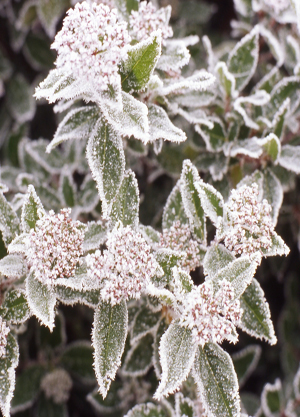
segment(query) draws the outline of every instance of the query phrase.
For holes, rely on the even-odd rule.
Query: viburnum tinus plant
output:
[[[73,391],[82,391],[90,406],[100,415],[136,417],[234,417],[255,415],[259,417],[299,416],[300,389],[297,351],[286,342],[284,357],[290,372],[284,383],[279,379],[263,388],[260,401],[253,395],[240,395],[239,389],[257,366],[261,352],[260,345],[250,345],[229,355],[226,342],[238,343],[239,331],[274,345],[277,341],[268,303],[256,275],[264,258],[289,255],[289,248],[275,230],[284,194],[295,188],[295,176],[300,173],[299,121],[300,107],[300,3],[296,0],[234,0],[238,20],[232,21],[232,38],[240,38],[214,47],[206,35],[202,39],[208,64],[200,64],[195,52],[204,55],[196,46],[200,41],[197,35],[174,37],[170,24],[171,8],[144,1],[128,0],[83,1],[29,0],[18,6],[9,0],[0,5],[2,14],[14,28],[11,32],[12,49],[21,51],[35,70],[46,69],[49,51],[46,40],[33,34],[40,24],[51,39],[51,49],[56,52],[55,67],[35,80],[34,98],[52,103],[59,124],[52,140],[29,140],[28,125],[35,114],[32,88],[21,74],[14,73],[8,59],[0,55],[0,80],[2,99],[0,132],[6,154],[1,171],[0,206],[1,253],[0,268],[0,407],[3,415],[68,415],[67,402]],[[143,178],[148,185],[165,176],[173,182],[173,189],[166,197],[164,184],[152,194],[152,200],[164,201],[146,225],[141,222],[138,209],[148,204]],[[64,306],[73,306],[72,323],[93,316],[90,341],[76,339],[67,344]],[[288,341],[289,330],[286,326],[298,305],[295,300],[284,309],[280,331]],[[32,329],[35,316],[41,326],[36,335],[36,355],[32,354]],[[63,17],[61,30],[55,35],[56,24]]]

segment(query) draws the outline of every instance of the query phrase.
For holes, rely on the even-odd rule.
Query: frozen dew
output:
[[[104,250],[103,254],[98,250],[93,254],[89,254],[86,259],[89,270],[89,276],[93,279],[98,280],[101,293],[102,299],[109,302],[113,305],[120,303],[123,299],[127,300],[132,298],[139,299],[142,293],[146,291],[147,287],[150,283],[150,279],[155,275],[159,266],[151,252],[151,248],[140,234],[136,232],[129,226],[124,227],[119,223],[108,236],[106,244],[108,250]]]
[[[185,253],[185,257],[181,263],[180,267],[188,272],[195,270],[200,264],[200,257],[199,246],[197,241],[192,239],[190,229],[188,224],[183,224],[178,220],[173,222],[173,223],[169,229],[163,229],[160,241],[160,246],[171,249],[177,251]]]
[[[57,50],[56,67],[61,70],[63,74],[69,74],[85,83],[90,83],[93,88],[100,92],[106,90],[109,85],[116,86],[120,85],[120,77],[118,73],[118,65],[122,59],[126,56],[127,52],[126,46],[131,40],[127,30],[127,26],[126,22],[118,22],[117,9],[110,9],[109,5],[103,4],[89,3],[85,1],[82,3],[77,3],[74,8],[68,11],[61,30],[56,36],[51,48]]]
[[[229,199],[226,205],[228,225],[224,241],[225,246],[236,255],[248,255],[252,257],[256,254],[263,256],[264,252],[271,248],[272,244],[272,237],[274,234],[274,227],[271,215],[272,209],[269,203],[265,199],[259,202],[259,192],[257,184],[254,183],[250,186],[244,185],[232,191]]]
[[[10,330],[8,326],[6,324],[4,320],[3,322],[1,315],[0,318],[0,358],[2,358],[5,356],[6,350],[7,340],[7,336]]]
[[[220,344],[225,339],[231,342],[236,342],[237,338],[235,334],[235,326],[240,322],[242,314],[239,300],[234,298],[234,290],[230,282],[226,280],[222,280],[218,292],[214,291],[212,282],[207,281],[191,290],[182,301],[182,310],[180,319],[180,323],[192,330],[192,335],[196,343],[203,346],[208,342],[211,342]]]
[[[52,285],[57,278],[69,278],[75,274],[75,269],[83,252],[82,246],[84,238],[84,230],[80,227],[80,222],[75,222],[69,218],[72,209],[62,209],[59,214],[55,214],[53,210],[37,221],[35,229],[31,230],[26,238],[26,259],[29,265],[35,272],[36,278],[41,282],[47,285]]]
[[[161,8],[157,10],[151,2],[147,3],[147,1],[142,1],[139,5],[139,11],[132,11],[129,19],[129,23],[131,30],[132,37],[136,38],[139,41],[147,39],[154,31],[160,30],[163,41],[173,36],[173,29],[168,25],[171,12],[170,6],[165,8]]]
[[[62,369],[56,369],[50,373],[46,374],[43,378],[41,382],[41,388],[44,392],[47,399],[52,399],[55,404],[62,404],[68,401],[71,388],[72,388],[72,379],[66,371]]]

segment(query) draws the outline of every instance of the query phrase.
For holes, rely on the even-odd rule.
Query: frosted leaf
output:
[[[166,41],[164,46],[162,50],[162,54],[157,64],[157,68],[163,71],[176,71],[180,70],[183,66],[187,65],[190,59],[190,54],[185,44],[184,40],[178,39],[180,40],[170,40]]]
[[[0,274],[7,276],[9,278],[19,278],[23,276],[27,272],[27,268],[22,256],[17,255],[8,255],[6,256],[0,260]]]
[[[160,380],[161,378],[161,371],[162,373],[160,362],[159,346],[161,338],[168,328],[168,325],[164,317],[160,320],[160,321],[156,332],[154,336],[153,350],[153,362],[155,373],[158,379]]]
[[[175,396],[175,417],[192,417],[196,416],[195,411],[194,402],[189,398],[184,398],[183,394],[181,393],[176,393]]]
[[[109,389],[111,383],[115,378],[116,373],[121,363],[121,358],[124,350],[127,333],[128,317],[126,302],[122,301],[121,303],[113,306],[106,302],[101,302],[98,306],[95,311],[94,321],[92,333],[92,342],[94,349],[94,367],[99,387],[99,391],[104,399],[105,398]]]
[[[195,182],[195,187],[200,197],[202,206],[204,210],[206,216],[209,217],[213,224],[217,224],[220,217],[223,218],[223,209],[224,201],[222,196],[212,185],[204,183],[203,181],[198,181],[200,182]]]
[[[145,404],[137,405],[127,413],[124,417],[167,417],[167,415],[160,405],[156,405],[152,403],[149,403]]]
[[[273,223],[276,226],[280,208],[282,204],[283,198],[283,191],[282,186],[279,180],[271,170],[268,169],[264,171],[263,182],[263,197],[268,201],[272,208],[271,217],[272,215]]]
[[[137,181],[134,172],[129,169],[125,174],[118,194],[116,197],[111,210],[111,222],[113,227],[120,220],[125,227],[129,225],[136,229],[139,219],[139,190]]]
[[[226,173],[227,173],[228,169],[229,157],[225,156],[223,152],[213,153],[208,152],[200,154],[194,161],[194,164],[198,170],[204,172],[208,172],[211,174],[213,181],[221,181]]]
[[[137,139],[141,139],[143,143],[147,144],[150,138],[149,139],[148,110],[146,105],[129,94],[122,91],[123,110],[121,110],[116,106],[114,102],[106,102],[102,104],[100,103],[102,113],[104,117],[111,126],[113,130],[120,135],[129,137],[133,136]]]
[[[300,146],[284,145],[283,145],[281,149],[281,152],[278,159],[278,164],[290,171],[292,171],[298,174],[300,174]]]
[[[25,233],[23,233],[19,235],[14,239],[13,240],[8,247],[8,251],[10,254],[17,253],[25,253],[26,251],[26,238],[27,234]]]
[[[175,295],[178,299],[180,299],[181,295],[185,294],[191,291],[194,286],[192,279],[189,274],[185,271],[175,266],[172,270],[173,274],[173,281],[171,284],[173,287],[173,291]]]
[[[290,250],[281,237],[274,232],[272,238],[272,242],[271,246],[268,250],[264,251],[264,256],[274,256],[278,255],[280,256],[284,255],[286,256],[289,254]]]
[[[52,331],[54,327],[55,311],[56,297],[52,289],[43,284],[36,279],[34,271],[31,270],[26,280],[26,290],[27,298],[30,309],[32,312],[44,326],[49,327],[50,331]]]
[[[219,270],[227,266],[230,262],[234,260],[234,256],[225,246],[217,244],[219,245],[214,245],[210,247],[207,251],[203,261],[203,267],[204,273],[207,277],[207,279],[211,279],[215,277]]]
[[[58,190],[64,205],[65,206],[72,208],[75,206],[76,202],[76,195],[77,187],[73,178],[72,173],[69,169],[64,168],[61,170],[61,174],[59,180],[59,188]],[[74,210],[73,212],[73,218],[74,216]]]
[[[257,65],[259,52],[259,35],[258,26],[255,26],[251,32],[245,36],[235,45],[234,49],[230,52],[227,63],[228,69],[234,76],[236,80],[236,86],[237,90],[241,90],[247,85],[249,81],[252,77],[255,71]]]
[[[161,95],[168,95],[180,92],[180,93],[184,90],[192,90],[201,91],[209,89],[215,82],[215,77],[211,74],[204,70],[200,70],[195,72],[192,76],[186,78],[178,81],[178,80],[171,82],[167,85],[161,89]]]
[[[193,364],[197,346],[193,341],[191,330],[180,326],[177,321],[170,325],[168,329],[164,334],[161,339],[159,351],[160,353],[160,360],[162,368],[162,375],[160,383],[154,397],[155,399],[159,400],[163,397],[173,393],[180,388],[181,384],[186,380]]]
[[[222,61],[221,61],[217,63],[217,64],[214,71],[216,73],[220,83],[223,93],[226,97],[230,97],[235,98],[238,94],[235,88],[236,86],[236,81],[233,75],[228,70],[226,63]]]
[[[238,184],[238,188],[245,185],[251,187],[253,183],[256,183],[258,188],[258,199],[261,200],[263,199],[263,183],[264,177],[263,172],[259,170],[255,170],[251,175],[248,175],[243,178]]]
[[[19,233],[19,220],[16,214],[9,203],[4,196],[2,192],[0,192],[0,230],[2,233],[2,237],[4,242],[7,247],[11,242]]]
[[[285,100],[288,98],[290,99],[290,113],[293,114],[297,108],[299,104],[300,98],[299,94],[300,84],[300,77],[296,76],[289,77],[285,77],[275,85],[271,92],[271,97],[269,103],[265,106],[263,108],[264,115],[271,120]]]
[[[294,377],[293,384],[294,393],[297,400],[299,400],[300,396],[300,367]]]
[[[293,69],[300,61],[300,48],[299,43],[296,39],[296,38],[291,35],[287,35],[285,40],[286,42],[286,65],[287,65]],[[294,74],[297,75],[297,71],[294,71]]]
[[[214,69],[217,62],[217,58],[215,56],[213,51],[211,42],[208,36],[204,35],[202,38],[202,42],[205,49],[207,55],[208,71],[213,72],[213,68]]]
[[[212,87],[207,90],[185,90],[187,89],[181,90],[177,90],[169,94],[168,98],[172,104],[174,103],[180,105],[178,106],[193,108],[205,107],[213,103],[216,97],[216,88]]]
[[[95,309],[99,303],[100,297],[100,291],[96,289],[89,289],[85,290],[81,289],[75,289],[68,287],[64,285],[55,285],[55,292],[58,300],[62,302],[67,305],[71,305],[72,306],[79,303],[87,306],[93,309]],[[65,280],[68,281],[70,280]]]
[[[274,163],[276,163],[281,151],[281,146],[280,142],[278,138],[274,133],[270,133],[269,135],[264,138],[258,139],[257,141],[262,147],[266,153]]]
[[[273,34],[272,32],[267,29],[261,24],[260,23],[259,28],[260,35],[264,38],[270,49],[270,50],[277,62],[278,67],[282,66],[285,60],[285,54],[281,44]]]
[[[2,304],[1,309],[2,309],[1,314],[6,321],[15,324],[21,324],[25,322],[30,316],[30,310],[27,301],[25,291],[22,289],[9,289],[5,294],[5,298]]]
[[[252,8],[251,1],[245,0],[234,0],[234,6],[237,12],[243,16],[244,17],[248,17],[252,16],[253,12]]]
[[[121,64],[121,77],[122,87],[124,91],[139,90],[143,90],[147,85],[152,76],[154,70],[161,54],[161,36],[160,32],[153,32],[150,37],[135,45],[129,47],[126,59]]]
[[[262,350],[259,345],[250,345],[245,348],[233,354],[232,353],[232,358],[235,370],[236,371],[240,387],[242,387],[246,381],[255,369],[257,365],[261,355]]]
[[[153,337],[150,333],[142,338],[136,343],[132,343],[132,346],[126,355],[123,367],[121,369],[121,373],[126,376],[137,377],[145,375],[148,372],[152,365],[153,347]]]
[[[5,348],[5,352],[4,356],[0,358],[0,408],[4,417],[10,417],[10,404],[12,399],[15,386],[15,368],[17,367],[19,359],[19,349],[17,341],[10,332],[7,336],[7,343]]]
[[[53,149],[61,143],[67,140],[72,139],[88,139],[95,126],[96,122],[99,117],[99,109],[95,106],[86,106],[84,107],[76,108],[70,111],[64,118],[60,123],[55,134],[53,139],[47,147],[46,152],[50,153],[52,149]]]
[[[178,114],[185,118],[189,123],[202,125],[202,124],[206,125],[209,129],[213,129],[214,125],[212,121],[208,119],[206,113],[201,109],[192,110],[186,111],[180,108],[178,108],[177,113]]]
[[[201,204],[201,200],[195,187],[195,183],[201,181],[197,170],[192,164],[190,160],[184,160],[183,167],[180,182],[180,188],[184,209],[186,214],[189,219],[190,226],[193,233],[197,236],[200,241],[205,242],[206,238],[206,231],[205,214]]]
[[[286,119],[289,114],[290,110],[290,100],[288,97],[282,104],[279,108],[277,112],[275,113],[274,118],[272,123],[273,127],[273,131],[280,141],[282,140],[285,128],[287,121]]]
[[[207,150],[214,152],[220,151],[223,147],[226,141],[227,136],[224,124],[222,120],[216,116],[212,116],[205,123],[200,126],[196,125],[195,128],[196,132],[200,134],[204,141],[206,145]]]
[[[133,322],[130,334],[131,340],[131,344],[134,344],[143,337],[150,333],[154,334],[159,324],[159,321],[161,316],[161,312],[154,312],[146,306],[142,306],[139,310],[135,316]]]
[[[162,269],[165,275],[156,274],[152,280],[157,287],[162,287],[169,283],[172,277],[172,268],[178,264],[183,263],[186,257],[186,253],[176,251],[169,248],[161,248],[156,251],[155,256],[158,263]]]
[[[149,114],[148,113],[149,121],[149,132],[150,142],[154,141],[158,139],[162,139],[173,142],[179,143],[186,140],[187,138],[185,133],[171,122],[167,114],[164,109],[154,104],[150,104],[148,108]]]
[[[33,185],[29,185],[28,188],[24,203],[22,208],[21,221],[23,231],[28,233],[31,229],[35,229],[36,222],[44,216],[45,212],[42,204],[40,199],[37,195]]]
[[[282,385],[280,379],[276,379],[274,384],[267,383],[264,387],[263,391],[261,395],[261,404],[262,410],[266,417],[272,417],[275,415],[279,415],[281,411],[282,407]]]
[[[234,368],[231,358],[223,349],[216,344],[208,343],[203,347],[198,347],[194,363],[193,372],[193,376],[198,388],[200,398],[205,410],[209,417],[217,416],[228,417],[240,417],[240,403],[237,377]]]
[[[87,223],[87,227],[85,232],[83,244],[83,251],[86,252],[97,249],[99,248],[101,244],[103,244],[106,238],[106,229],[101,221],[97,221],[99,222],[91,222]]]
[[[39,19],[48,36],[51,38],[53,38],[56,32],[56,26],[61,17],[65,11],[69,4],[66,0],[40,0],[37,4],[37,11]]]
[[[160,242],[160,233],[150,226],[145,226],[141,224],[139,226],[139,230],[142,235],[147,242],[150,246],[154,246]]]
[[[296,21],[299,34],[300,34],[300,6],[298,1],[296,0],[291,0],[291,3],[296,13]]]
[[[12,115],[17,122],[21,124],[28,121],[32,120],[35,113],[36,108],[36,104],[33,98],[33,90],[32,88],[21,74],[18,74],[11,79],[8,84],[6,94],[7,105]]]
[[[246,97],[238,97],[233,104],[234,110],[238,112],[242,116],[246,126],[252,129],[261,130],[258,124],[252,120],[252,119],[247,113],[244,106],[245,104],[248,108],[250,104],[251,105],[258,106],[260,107],[266,105],[270,99],[270,95],[264,90],[258,90],[253,94]]]
[[[271,319],[269,306],[264,296],[264,293],[260,285],[254,277],[252,281],[243,294],[240,299],[241,306],[243,313],[239,327],[249,335],[268,342],[272,345],[276,344],[277,340],[274,330],[273,324]]]
[[[40,139],[35,141],[30,141],[25,144],[25,152],[32,160],[37,166],[37,170],[41,170],[41,166],[46,172],[46,177],[48,177],[48,173],[55,175],[56,174],[60,174],[61,169],[65,162],[64,159],[64,155],[58,150],[53,151],[51,155],[45,154],[46,147],[48,144],[47,140]]]
[[[165,229],[169,229],[175,221],[179,220],[181,224],[185,224],[189,222],[189,220],[185,213],[182,200],[180,189],[180,184],[178,181],[173,189],[167,200],[163,213],[162,228]]]
[[[120,188],[123,179],[125,166],[125,159],[121,137],[115,133],[112,127],[99,120],[89,140],[86,153],[88,162],[93,176],[96,182],[102,204],[103,216],[106,217],[109,215],[113,201]]]

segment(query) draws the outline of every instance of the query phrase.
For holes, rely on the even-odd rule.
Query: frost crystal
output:
[[[207,342],[220,343],[225,339],[235,343],[237,340],[235,333],[235,327],[240,321],[242,313],[239,300],[234,298],[234,290],[230,282],[226,280],[221,280],[219,289],[215,294],[211,282],[205,282],[201,285],[192,289],[191,293],[188,293],[183,301],[180,323],[192,330],[192,334],[195,342],[202,346]]]
[[[34,231],[32,228],[26,239],[26,258],[29,265],[34,269],[37,279],[50,286],[57,278],[68,278],[74,275],[76,266],[79,261],[80,256],[83,254],[82,245],[84,238],[84,230],[77,228],[81,223],[72,221],[69,217],[71,209],[63,209],[56,215],[52,209],[47,215],[38,220]]]
[[[147,39],[154,31],[160,30],[163,40],[173,36],[173,32],[172,28],[168,25],[169,21],[170,13],[170,8],[161,8],[157,10],[156,9],[151,2],[147,3],[147,1],[142,1],[139,6],[139,11],[132,11],[129,19],[129,23],[132,31],[132,36],[139,41]]]
[[[191,238],[191,234],[190,230],[189,225],[185,224],[181,224],[177,219],[172,225],[169,229],[164,229],[160,241],[160,246],[172,249],[173,250],[185,253],[186,255],[180,266],[183,269],[187,271],[187,272],[195,270],[200,264],[200,260],[199,247],[197,242]]]
[[[116,9],[110,9],[108,5],[83,2],[76,4],[74,9],[70,9],[67,13],[67,17],[64,20],[62,30],[57,34],[51,47],[57,50],[58,54],[56,65],[64,73],[83,80],[83,82],[89,82],[98,91],[106,90],[109,85],[115,86],[120,84],[120,77],[118,73],[118,65],[122,58],[126,56],[127,51],[125,47],[130,41],[130,37],[127,31],[126,22],[118,22]]]
[[[106,243],[107,247],[103,254],[98,250],[93,254],[87,256],[87,263],[89,268],[89,276],[93,279],[97,279],[102,288],[101,293],[102,299],[108,301],[113,305],[117,304],[123,299],[140,298],[142,292],[144,292],[150,283],[150,279],[155,275],[158,265],[150,251],[150,247],[139,233],[135,232],[128,226],[124,227],[119,225],[108,235],[108,239]]]
[[[7,336],[10,330],[9,328],[4,321],[3,322],[1,315],[0,317],[0,358],[4,357],[5,355],[5,350],[7,343]]]
[[[45,375],[41,382],[41,388],[44,392],[47,399],[52,399],[54,403],[58,404],[62,404],[66,402],[69,398],[69,394],[72,387],[72,381],[69,375],[65,370],[61,369],[57,369],[52,372]]]
[[[272,237],[274,233],[274,227],[271,216],[272,208],[265,199],[260,202],[258,198],[259,193],[257,184],[254,183],[250,186],[244,185],[237,189],[232,191],[229,200],[226,205],[228,220],[228,230],[226,230],[226,234],[224,242],[225,246],[235,254],[247,254],[252,256],[257,253],[261,255],[271,247],[272,243]]]

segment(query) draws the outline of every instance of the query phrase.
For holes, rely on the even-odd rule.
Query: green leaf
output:
[[[178,181],[169,196],[163,211],[162,228],[165,229],[169,229],[175,221],[180,221],[181,224],[186,224],[189,222],[188,218],[185,213],[181,195],[180,188],[180,184]]]
[[[45,152],[49,153],[57,146],[63,142],[72,139],[88,139],[92,132],[100,115],[99,112],[99,108],[96,106],[86,106],[78,108],[72,109],[64,118],[60,123],[57,129],[53,139],[47,147]]]
[[[122,142],[122,138],[114,132],[110,126],[100,120],[97,124],[89,140],[87,147],[87,158],[92,174],[97,186],[102,203],[102,207],[104,218],[109,215],[113,201],[119,190],[124,176],[125,160]]]
[[[170,39],[172,40],[167,40],[163,46],[162,51],[162,55],[161,55],[157,65],[157,69],[164,71],[168,71],[172,70],[174,71],[178,70],[187,64],[188,64],[190,58],[190,54],[186,46],[184,41],[175,39]]]
[[[69,7],[69,2],[66,0],[39,0],[38,5],[38,13],[40,21],[43,27],[50,38],[53,38],[56,32],[56,26],[59,21],[67,8]]]
[[[163,396],[167,396],[180,388],[181,384],[185,381],[188,376],[194,361],[197,346],[193,341],[191,330],[181,326],[176,322],[172,322],[168,329],[161,338],[160,347],[160,359],[162,370],[162,375],[160,383],[154,396],[155,399],[160,400]]]
[[[93,367],[93,349],[90,343],[86,341],[78,341],[67,346],[63,352],[60,358],[60,363],[72,375],[76,378],[86,383],[93,383],[95,380],[95,373]]]
[[[266,169],[263,173],[263,198],[266,199],[272,208],[271,217],[272,215],[273,224],[276,225],[279,212],[283,199],[283,190],[280,181],[270,169]]]
[[[185,213],[189,219],[191,229],[193,232],[201,242],[205,242],[206,238],[206,229],[205,214],[201,202],[200,198],[195,186],[195,183],[201,181],[197,170],[192,164],[190,160],[185,160],[183,164],[182,174],[180,180],[180,189]]]
[[[124,364],[122,368],[122,373],[126,376],[136,377],[145,375],[148,372],[152,365],[153,349],[153,337],[151,334],[147,334],[147,335],[138,340],[130,349],[127,353],[125,359]]]
[[[172,278],[172,268],[182,261],[185,255],[183,252],[179,252],[166,248],[166,249],[162,248],[164,249],[158,249],[155,255],[156,260],[159,264],[164,272],[164,276],[158,276],[153,278],[153,280],[157,282],[159,286],[164,285],[169,283]]]
[[[39,320],[44,326],[49,327],[50,331],[52,331],[54,326],[55,311],[56,297],[54,291],[46,286],[36,279],[35,274],[32,269],[26,280],[26,290],[28,303],[31,311]]]
[[[236,81],[233,75],[228,70],[226,63],[222,61],[219,61],[216,66],[215,70],[225,97],[230,97],[235,98],[237,94],[236,90],[235,89],[236,85]]]
[[[29,185],[28,188],[24,203],[22,207],[22,212],[21,217],[22,227],[23,231],[28,233],[31,229],[35,229],[36,223],[44,215],[44,211],[43,206],[40,199],[37,195],[33,185]]]
[[[121,73],[122,87],[124,91],[128,92],[132,90],[138,91],[144,89],[148,83],[155,68],[161,53],[161,34],[158,32],[154,32],[145,40],[131,47],[128,51],[126,60],[121,63]]]
[[[292,171],[298,174],[300,174],[300,146],[284,145],[282,147],[280,155],[278,159],[278,164],[290,171]]]
[[[0,262],[0,273],[5,276],[9,278],[20,278],[26,274],[27,270],[27,266],[22,256],[16,255],[8,255],[1,259]]]
[[[120,220],[124,226],[128,226],[137,227],[139,219],[139,190],[137,181],[134,172],[129,169],[125,174],[118,194],[116,197],[111,210],[111,219],[113,227]]]
[[[112,379],[113,381],[121,362],[121,358],[124,350],[127,333],[128,317],[127,307],[125,301],[120,302],[122,303],[112,306],[106,302],[101,302],[95,311],[94,322],[92,333],[92,339],[94,350],[94,367],[99,387],[99,391],[104,399],[105,398],[109,389]]]
[[[198,181],[200,182],[195,182],[195,187],[199,194],[202,206],[206,216],[209,217],[213,224],[217,225],[220,217],[223,218],[223,211],[224,201],[222,196],[212,185],[204,183],[203,181]]]
[[[65,204],[64,205],[69,207],[72,208],[75,206],[76,192],[76,185],[72,176],[72,174],[69,170],[65,170],[63,169],[60,176],[60,185],[59,189]]]
[[[281,415],[282,401],[281,397],[282,395],[282,387],[280,379],[276,379],[275,383],[271,384],[267,383],[264,387],[261,397],[261,405],[263,413],[267,416],[278,417]]]
[[[33,90],[24,77],[20,73],[11,79],[7,86],[7,104],[12,115],[16,120],[17,122],[21,124],[32,119],[35,113],[36,106],[35,101],[33,97]]]
[[[60,351],[62,347],[64,347],[66,343],[66,329],[65,320],[63,315],[59,310],[57,315],[56,313],[54,324],[54,328],[51,332],[48,327],[40,326],[38,328],[38,332],[37,343],[40,349],[48,353],[53,350]]]
[[[234,260],[234,256],[232,254],[225,246],[218,244],[216,245],[212,245],[207,251],[203,261],[203,267],[204,273],[210,280],[216,276],[220,269],[224,268]]]
[[[27,368],[17,377],[16,381],[16,385],[11,405],[11,410],[12,414],[25,410],[31,407],[33,403],[36,399],[39,393],[40,389],[40,383],[42,378],[46,371],[43,365],[34,365]]]
[[[5,351],[4,355],[0,357],[0,408],[4,417],[10,417],[10,404],[12,399],[15,386],[15,368],[17,367],[19,359],[19,349],[17,341],[10,332],[7,336],[7,343],[5,347]]]
[[[175,396],[175,407],[176,417],[192,417],[196,416],[194,405],[193,401],[189,398],[184,398],[183,394],[181,393],[176,393]]]
[[[172,270],[173,276],[174,277],[173,282],[174,286],[176,289],[180,294],[184,294],[188,293],[193,289],[194,285],[193,281],[190,275],[185,271],[175,266]]]
[[[276,162],[281,150],[281,147],[280,142],[278,138],[274,133],[270,133],[268,136],[262,139],[258,140],[259,143],[263,148],[266,153],[270,158],[272,162]]]
[[[155,405],[152,403],[147,403],[145,404],[137,405],[127,413],[124,417],[167,417],[167,415],[160,405]]]
[[[170,121],[169,117],[163,108],[154,104],[149,104],[148,108],[149,126],[149,134],[151,142],[159,139],[163,139],[169,141],[179,143],[184,141],[187,139],[186,135],[182,130],[177,127]]]
[[[50,399],[46,399],[45,395],[43,393],[39,398],[37,405],[36,412],[39,417],[68,417],[68,413],[66,404],[65,403],[61,404],[57,404],[55,403]]]
[[[53,65],[55,58],[55,54],[50,48],[51,43],[47,37],[39,33],[40,34],[30,32],[27,36],[25,42],[24,46],[22,50],[27,60],[33,68],[37,71],[48,70],[53,67]]]
[[[207,343],[203,347],[199,346],[197,352],[194,364],[193,375],[197,385],[202,403],[207,410],[209,415],[228,417],[235,417],[240,415],[240,403],[238,387],[238,382],[230,356],[217,344]]]
[[[6,247],[10,244],[13,239],[19,234],[19,220],[16,214],[9,203],[0,191],[0,232],[2,232],[3,241]]]
[[[15,237],[8,247],[9,253],[25,253],[26,251],[26,247],[25,240],[27,236],[26,232],[21,234]]]
[[[91,222],[87,223],[87,229],[86,227],[83,245],[83,250],[86,251],[94,250],[99,248],[101,244],[105,241],[107,232],[106,228],[101,221],[97,222]]]
[[[30,310],[27,302],[26,297],[24,290],[20,289],[10,289],[6,292],[4,301],[1,307],[4,311],[3,311],[2,315],[5,320],[14,324],[20,324],[26,321],[30,316]]]
[[[227,136],[224,124],[220,118],[215,116],[208,119],[210,120],[208,121],[213,122],[213,127],[202,124],[200,128],[197,124],[195,127],[196,130],[201,136],[205,142],[208,151],[215,152],[220,151],[224,145],[227,140]]]
[[[246,86],[253,75],[255,71],[257,65],[259,52],[259,33],[258,26],[255,26],[251,32],[245,36],[235,45],[234,49],[230,52],[227,63],[228,68],[229,72],[233,74],[236,80],[236,87],[238,91],[242,90]]]
[[[233,354],[232,358],[235,370],[236,371],[240,387],[243,386],[246,381],[255,369],[257,365],[260,358],[262,349],[259,345],[250,345],[245,348]]]
[[[278,255],[280,256],[284,255],[286,256],[289,254],[290,250],[281,237],[275,232],[274,231],[271,238],[272,242],[272,246],[267,250],[269,251],[263,251],[265,257]]]
[[[84,290],[76,289],[69,287],[64,286],[66,285],[55,285],[55,291],[56,295],[60,301],[67,305],[73,305],[77,303],[83,304],[88,306],[94,308],[98,305],[100,297],[100,290]]]
[[[153,362],[155,373],[158,379],[161,379],[161,375],[162,371],[160,363],[160,356],[159,347],[161,339],[161,338],[168,328],[168,326],[165,318],[161,318],[159,325],[156,332],[155,333],[153,347],[154,352],[153,353]]]
[[[154,312],[146,306],[142,306],[137,313],[134,318],[133,325],[131,331],[131,342],[132,344],[143,337],[150,333],[153,333],[157,327],[161,316],[161,312]]]
[[[241,322],[239,326],[240,328],[251,336],[253,336],[259,339],[264,339],[272,345],[277,342],[272,321],[271,320],[270,311],[269,306],[264,296],[264,293],[260,285],[254,277],[252,281],[241,297],[240,300],[241,307],[243,311]]]
[[[123,386],[122,381],[118,380],[112,382],[110,389],[105,399],[98,393],[97,388],[87,395],[86,399],[100,415],[112,415],[115,417],[123,417],[123,413],[122,411],[124,407],[124,403],[126,403],[127,399],[120,398],[120,389],[121,391]]]
[[[265,106],[263,108],[265,116],[271,121],[278,110],[283,104],[288,97],[290,101],[290,109],[289,113],[291,114],[295,111],[298,106],[299,102],[300,77],[293,76],[291,77],[285,77],[275,85],[271,93],[271,97],[269,103]]]

